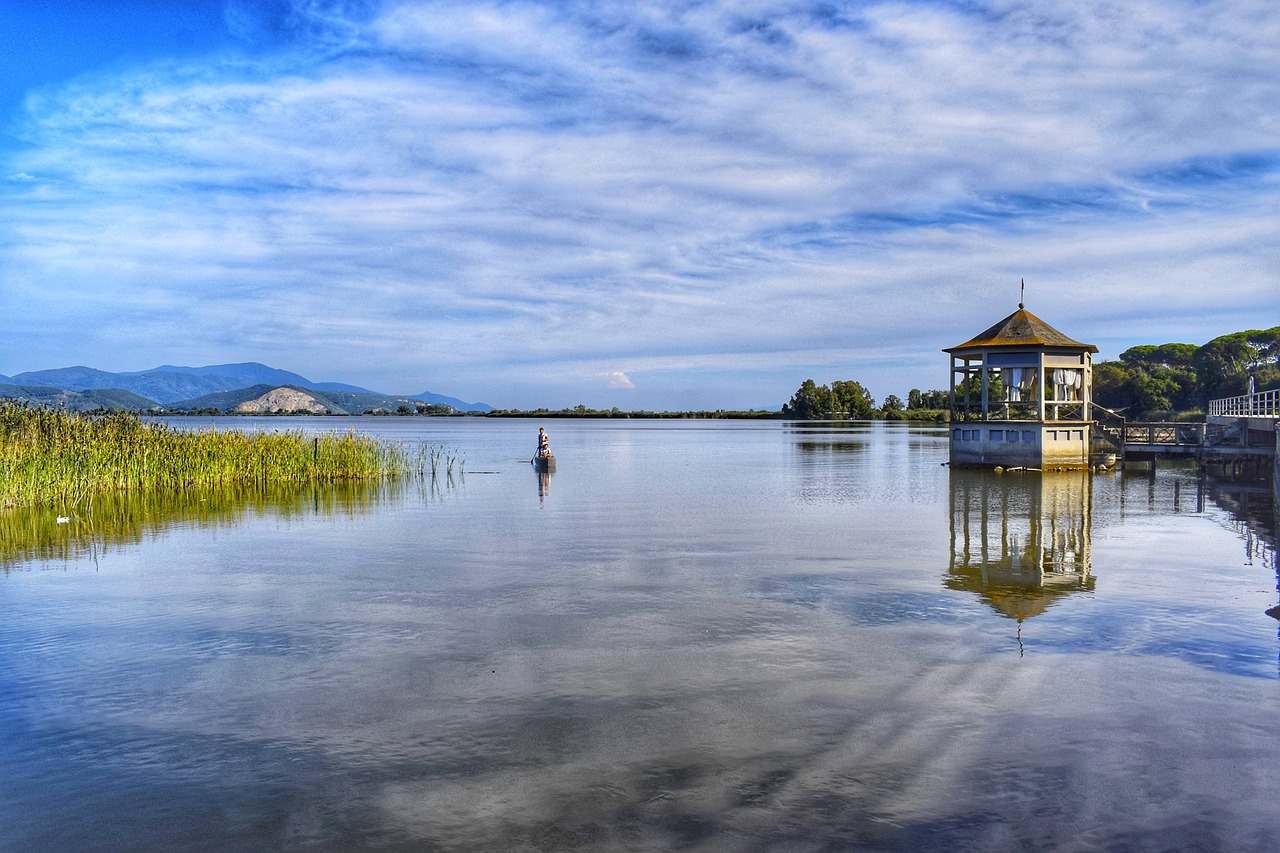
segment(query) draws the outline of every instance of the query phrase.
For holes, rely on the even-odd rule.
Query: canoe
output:
[[[531,461],[536,471],[554,472],[556,468],[556,461],[554,456],[548,456],[546,457],[534,457]]]

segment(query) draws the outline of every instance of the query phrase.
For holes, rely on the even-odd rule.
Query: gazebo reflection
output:
[[[1094,589],[1090,569],[1090,517],[1091,479],[1088,471],[1000,474],[984,471],[954,469],[950,472],[951,562],[944,584],[947,588],[975,593],[1000,614],[1020,621],[1041,614],[1058,599],[1073,592]]]

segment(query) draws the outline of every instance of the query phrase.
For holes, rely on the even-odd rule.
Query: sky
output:
[[[113,372],[249,361],[390,393],[434,392],[501,407],[575,406],[655,410],[764,408],[785,403],[803,381],[859,380],[876,398],[947,386],[949,348],[1016,310],[1024,278],[1026,309],[1110,359],[1141,343],[1203,343],[1223,333],[1280,325],[1280,17],[1272,0],[1133,0],[1066,4],[1036,0],[806,2],[802,0],[431,2],[398,0],[6,0],[0,20],[0,375],[80,364]]]

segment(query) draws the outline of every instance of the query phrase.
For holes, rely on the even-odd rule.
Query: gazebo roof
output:
[[[1098,347],[1071,339],[1028,311],[1020,303],[1018,310],[968,341],[943,351],[951,353],[964,350],[1005,346],[1062,347],[1086,350],[1092,353],[1098,353]]]

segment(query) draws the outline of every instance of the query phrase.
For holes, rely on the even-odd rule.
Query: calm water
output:
[[[846,426],[740,422],[601,422],[265,418],[254,425],[367,430],[457,448],[466,459],[465,476],[391,489],[304,490],[101,501],[66,525],[49,513],[0,515],[0,850],[1074,850],[1276,850],[1280,810],[1280,642],[1277,638],[1274,515],[1268,492],[1203,491],[1189,468],[1096,475],[1003,475],[950,471],[943,431],[890,424]],[[538,425],[547,426],[560,470],[542,479],[528,465]]]

